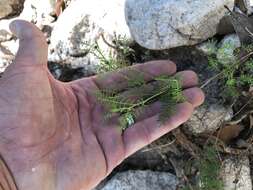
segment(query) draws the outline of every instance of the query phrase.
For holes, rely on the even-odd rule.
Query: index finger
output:
[[[172,75],[177,72],[176,71],[176,65],[172,62],[168,60],[160,60],[158,61],[153,61],[147,62],[143,64],[137,64],[133,66],[117,71],[107,73],[103,75],[99,75],[95,76],[92,78],[95,83],[99,89],[112,89],[118,91],[125,89],[128,85],[128,80],[125,79],[127,78],[136,77],[132,75],[140,74],[144,74],[143,75],[145,82],[148,82],[161,75]]]

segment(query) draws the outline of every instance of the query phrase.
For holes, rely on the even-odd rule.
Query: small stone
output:
[[[219,61],[220,62],[226,64],[234,62],[236,58],[234,55],[234,50],[239,47],[241,46],[240,40],[237,34],[231,34],[226,36],[225,36],[223,40],[222,40],[218,46],[219,48],[217,52],[217,58]]]
[[[221,176],[223,180],[224,184],[224,190],[235,190],[233,189],[240,190],[252,190],[252,184],[250,172],[250,167],[249,158],[245,156],[240,156],[238,157],[229,157],[224,160],[222,164]]]
[[[231,108],[227,108],[222,105],[218,104],[208,104],[206,103],[195,110],[192,116],[186,123],[183,129],[190,133],[195,135],[203,133],[212,133],[216,131],[220,126],[223,122],[228,121],[232,118],[233,114],[233,112]]]
[[[116,174],[113,178],[106,182],[104,186],[94,189],[95,190],[176,190],[178,182],[177,177],[169,173],[164,172],[142,171],[128,171],[126,172]]]

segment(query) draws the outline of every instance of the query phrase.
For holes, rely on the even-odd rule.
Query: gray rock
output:
[[[22,12],[23,8],[24,0],[1,0],[0,3],[0,19],[7,18],[11,18],[17,16]]]
[[[205,104],[201,106],[194,111],[193,115],[186,123],[183,129],[192,134],[196,134],[195,135],[203,133],[211,133],[216,131],[220,126],[223,122],[228,121],[232,118],[233,114],[233,112],[231,108],[227,108],[222,105],[216,104],[211,104],[205,103]]]
[[[222,35],[226,35],[231,34],[235,32],[233,24],[232,25],[230,17],[231,16],[227,15],[225,16],[220,20],[217,31],[217,34]]]
[[[151,0],[127,0],[125,9],[127,22],[133,37],[140,45],[149,49],[166,49],[179,46],[196,44],[209,38],[216,34],[218,25],[220,21],[227,11],[223,6],[226,5],[232,9],[234,5],[234,0],[206,0],[204,4],[202,0],[196,0],[192,1],[182,0],[173,1],[169,0],[163,0],[159,1]]]
[[[90,1],[86,0],[77,0],[71,2],[67,8],[59,17],[52,32],[51,39],[50,51],[49,56],[49,60],[55,62],[60,62],[65,61],[70,62],[69,59],[73,59],[77,57],[80,59],[83,58],[83,61],[78,61],[80,63],[82,62],[84,67],[91,64],[97,65],[100,61],[93,55],[88,53],[92,45],[94,45],[96,41],[105,55],[113,54],[113,49],[107,45],[101,37],[102,33],[107,42],[111,42],[115,33],[117,35],[124,36],[129,39],[130,35],[129,30],[125,22],[124,11],[124,0],[109,0],[105,1],[97,0]]]
[[[176,190],[178,182],[177,177],[169,173],[162,172],[144,171],[126,171],[128,172],[119,173],[117,174],[102,187],[93,190]]]
[[[233,62],[236,58],[233,53],[235,49],[241,46],[240,40],[238,36],[239,35],[234,34],[230,34],[230,35],[225,36],[223,40],[222,40],[218,46],[219,48],[217,52],[217,58],[219,61],[220,62],[226,64]]]
[[[221,173],[221,176],[223,180],[224,184],[224,190],[252,190],[252,184],[250,172],[250,167],[249,158],[245,156],[242,156],[238,157],[230,157],[223,161]]]

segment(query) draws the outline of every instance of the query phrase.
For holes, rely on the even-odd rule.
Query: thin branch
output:
[[[206,87],[206,86],[214,80],[220,77],[223,73],[224,72],[220,72],[220,73],[214,76],[207,80],[204,84],[199,87],[202,89]]]
[[[112,48],[116,50],[119,49],[117,47],[109,43],[105,38],[103,33],[102,33],[99,35],[103,38],[102,39],[106,45],[107,45]]]
[[[240,108],[240,110],[235,113],[231,119],[232,119],[244,110],[251,102],[253,98],[252,96],[246,103],[245,105]]]

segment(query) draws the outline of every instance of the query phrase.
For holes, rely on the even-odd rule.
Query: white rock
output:
[[[169,173],[162,172],[144,171],[126,171],[128,172],[119,173],[117,174],[110,180],[101,188],[94,189],[97,190],[176,190],[178,182],[177,177]]]
[[[192,116],[186,123],[184,127],[185,130],[195,135],[203,133],[211,133],[216,131],[220,126],[223,122],[228,121],[232,118],[233,114],[233,110],[230,108],[225,108],[224,106],[216,104],[212,104],[210,105],[206,104],[201,106],[195,110]]]
[[[244,156],[239,156],[241,157],[230,157],[223,161],[223,164],[221,172],[221,176],[223,180],[224,184],[224,190],[252,190],[252,183],[251,179],[250,170],[249,158]]]
[[[166,49],[179,46],[196,44],[209,38],[216,34],[218,25],[221,19],[227,11],[223,6],[226,5],[232,9],[234,5],[234,0],[205,0],[204,4],[202,0],[196,0],[192,1],[186,0],[164,0],[160,1],[154,0],[126,0],[126,10],[125,8],[127,22],[133,37],[140,45],[149,49]]]
[[[4,29],[3,30],[0,26],[0,43],[3,42],[11,40],[11,39],[13,35],[8,31]]]
[[[24,4],[24,9],[18,18],[19,19],[27,20],[28,21],[34,23],[40,28],[42,28],[43,25],[50,25],[55,19],[49,14],[52,13],[54,10],[55,2],[57,1],[53,0],[42,0],[44,1],[38,0],[26,0]]]
[[[3,53],[0,52],[0,74],[4,72],[7,67],[11,64],[11,59],[8,58],[2,55],[1,54]]]
[[[30,9],[31,6],[32,7],[36,13],[36,18],[34,18],[35,22],[38,27],[40,27],[44,25],[47,25],[54,21],[54,18],[50,15],[54,10],[55,2],[57,1],[53,0],[42,0],[44,1],[38,0],[29,0],[31,2],[27,3]]]
[[[24,4],[24,9],[18,18],[19,19],[25,20],[33,23],[36,23],[37,17],[37,13],[36,8],[33,3],[35,1],[33,0],[26,0]]]
[[[7,51],[9,51],[11,55],[15,55],[17,52],[19,45],[19,40],[9,40],[11,41],[2,42],[1,45],[7,49],[9,50]]]
[[[71,2],[67,8],[59,17],[52,32],[51,39],[50,51],[49,56],[49,60],[56,62],[61,62],[62,60],[66,60],[72,57],[84,57],[84,63],[88,59],[97,64],[99,61],[90,54],[86,55],[91,45],[94,45],[95,41],[98,41],[100,47],[104,52],[108,54],[111,50],[104,42],[101,38],[101,34],[104,34],[106,40],[110,42],[114,34],[124,36],[129,39],[130,37],[130,33],[128,28],[125,22],[124,11],[124,0],[106,0],[108,1],[95,0],[91,1],[87,0],[77,0]]]
[[[64,0],[66,6],[68,6],[71,2],[72,1],[74,0]]]
[[[239,35],[234,34],[230,34],[230,35],[225,36],[225,38],[220,42],[218,51],[217,52],[217,59],[222,63],[229,63],[233,62],[236,58],[233,53],[235,49],[241,46],[240,40],[238,36]]]

